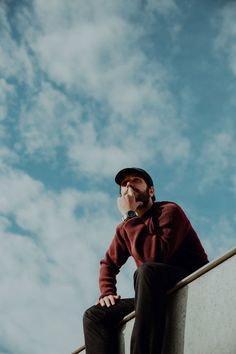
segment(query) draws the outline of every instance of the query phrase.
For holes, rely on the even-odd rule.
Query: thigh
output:
[[[158,271],[161,275],[159,276],[161,277],[165,280],[162,281],[166,284],[166,289],[168,290],[173,287],[176,283],[190,274],[190,271],[185,269],[181,267],[170,265],[169,264],[157,263],[157,273]]]
[[[134,284],[136,285],[137,279],[139,283],[143,281],[147,284],[154,286],[162,286],[163,289],[168,290],[173,287],[176,283],[191,273],[183,268],[163,263],[153,262],[147,262],[142,265],[135,271],[134,276]]]
[[[101,323],[105,325],[109,325],[113,326],[119,323],[123,318],[134,310],[134,299],[132,298],[126,299],[120,299],[116,304],[109,307],[105,306],[101,306],[100,304],[92,306],[86,311],[84,316],[93,321]]]

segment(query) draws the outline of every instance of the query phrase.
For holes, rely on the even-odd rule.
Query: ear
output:
[[[153,197],[155,193],[154,185],[153,187],[152,185],[149,189],[149,193],[150,197]]]

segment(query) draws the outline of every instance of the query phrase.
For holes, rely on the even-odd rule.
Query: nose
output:
[[[128,187],[132,187],[133,188],[132,182],[131,181],[127,181],[126,185],[127,189]]]

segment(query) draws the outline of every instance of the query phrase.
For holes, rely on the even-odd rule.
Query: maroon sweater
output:
[[[116,294],[116,276],[119,272],[120,267],[126,262],[129,256],[133,257],[137,267],[146,262],[160,262],[185,268],[191,273],[202,266],[208,263],[208,258],[200,241],[190,222],[184,212],[176,203],[170,202],[155,202],[149,210],[141,217],[135,217],[127,220],[118,225],[114,238],[103,260],[101,260],[99,284],[100,285],[101,297],[110,294]]]

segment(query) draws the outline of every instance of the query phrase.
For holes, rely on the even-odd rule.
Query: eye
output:
[[[136,183],[140,183],[141,181],[141,179],[137,177],[137,178],[134,179],[135,184]]]

